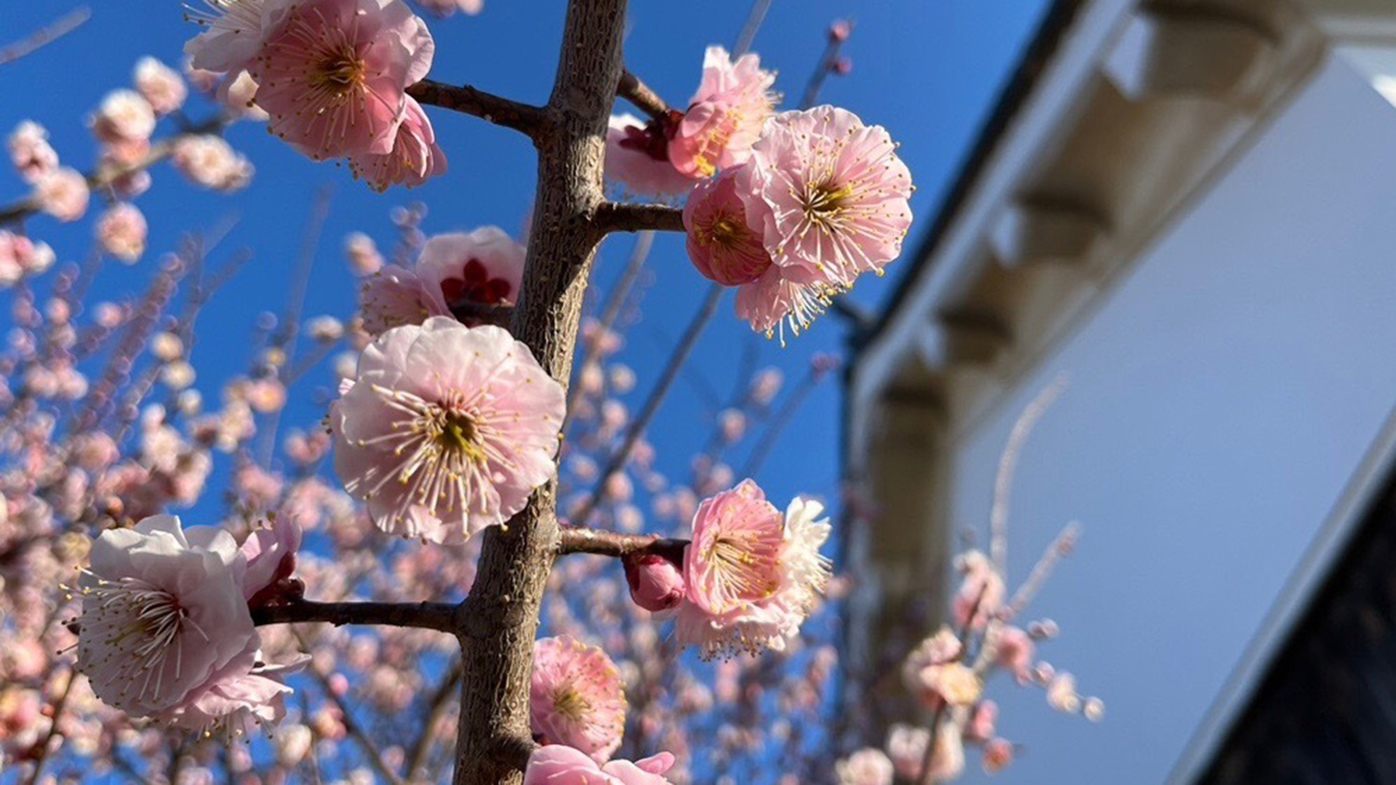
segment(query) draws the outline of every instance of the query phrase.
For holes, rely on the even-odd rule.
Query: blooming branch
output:
[[[255,625],[301,622],[325,622],[340,626],[348,624],[394,626],[437,630],[445,632],[454,632],[458,605],[435,602],[409,603],[356,602],[339,602],[327,603],[299,600],[287,604],[261,607],[252,610],[252,618]]]
[[[495,124],[516,130],[536,139],[549,125],[547,113],[543,108],[515,101],[491,94],[468,85],[452,86],[429,79],[424,79],[408,87],[405,92],[421,103],[476,116]]]
[[[123,178],[145,170],[173,155],[178,144],[183,139],[218,133],[233,120],[225,115],[218,115],[153,144],[143,156],[128,164],[114,164],[100,165],[85,176],[87,186],[94,191],[108,188]],[[18,221],[42,209],[42,204],[38,196],[32,195],[0,208],[0,225]]]

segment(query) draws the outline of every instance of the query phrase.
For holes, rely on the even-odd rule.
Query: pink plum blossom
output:
[[[35,197],[41,209],[61,221],[70,222],[79,219],[86,211],[90,196],[90,192],[86,179],[79,171],[66,167],[61,167],[39,178],[35,183]]]
[[[144,519],[132,529],[105,530],[91,546],[90,565],[81,578],[82,614],[79,620],[78,668],[89,677],[94,693],[104,702],[135,716],[147,716],[172,710],[225,674],[250,671],[259,642],[239,581],[244,562],[231,535],[217,527],[197,526],[184,531],[177,517],[162,515]]]
[[[816,520],[824,508],[816,502],[796,499],[784,515],[767,501],[761,489],[749,479],[701,503],[693,519],[693,539],[685,549],[684,566],[686,597],[678,606],[676,636],[682,645],[697,645],[705,658],[785,648],[786,640],[794,636],[827,584],[830,562],[818,552],[830,532],[826,520]]]
[[[156,115],[148,101],[138,92],[127,89],[119,89],[110,92],[103,99],[97,111],[90,120],[91,129],[98,140],[109,145],[117,145],[147,142],[156,125]]]
[[[10,286],[27,276],[35,275],[42,272],[52,265],[55,257],[51,248],[44,242],[36,243],[24,236],[0,228],[0,286]]]
[[[865,748],[855,752],[847,758],[838,761],[834,767],[838,780],[838,785],[892,785],[895,773],[893,762],[884,752],[875,748]]]
[[[203,187],[224,191],[236,190],[246,185],[252,177],[253,168],[249,161],[237,152],[221,137],[213,135],[181,136],[173,147],[172,161],[177,170],[191,181]]]
[[[982,766],[987,773],[995,773],[1007,767],[1013,760],[1015,751],[1012,743],[1002,738],[992,738],[983,745],[982,756]]]
[[[563,744],[586,753],[598,763],[604,763],[620,745],[625,726],[626,702],[619,672],[613,662],[600,648],[588,646],[565,635],[535,641],[530,693],[530,713],[533,732],[545,744]]]
[[[247,70],[240,70],[224,76],[217,86],[215,96],[219,102],[232,115],[241,119],[265,123],[270,117],[255,101],[258,85]]]
[[[607,132],[604,172],[607,181],[622,183],[628,192],[638,195],[669,197],[687,194],[699,180],[677,170],[668,158],[668,139],[663,125],[657,122],[647,122],[630,114],[611,115]]]
[[[12,162],[22,179],[32,184],[59,167],[59,157],[48,141],[48,133],[44,127],[31,120],[24,120],[19,123],[7,138],[7,146]]]
[[[694,178],[709,177],[716,171],[744,163],[750,156],[752,146],[760,136],[765,120],[772,115],[776,97],[770,92],[776,74],[760,69],[758,55],[746,53],[733,63],[728,52],[721,46],[709,46],[705,53],[702,82],[668,143],[668,157],[673,166],[682,173]]]
[[[166,115],[180,108],[187,97],[187,88],[178,72],[153,57],[146,56],[138,60],[134,70],[133,79],[136,89],[147,102],[157,115]]]
[[[905,779],[915,780],[919,778],[923,768],[926,749],[930,741],[930,734],[928,729],[898,723],[890,726],[886,746],[887,752],[894,766],[897,775]]]
[[[190,67],[213,72],[235,72],[243,68],[257,55],[265,36],[267,22],[276,20],[283,6],[287,5],[286,0],[203,0],[209,11],[199,12],[190,9],[189,18],[205,29],[186,43],[183,50],[190,59]]]
[[[355,379],[347,382],[329,417],[335,436],[335,468],[350,494],[366,502],[369,513],[381,529],[406,536],[456,542],[489,525],[499,525],[523,508],[531,492],[554,476],[558,432],[565,408],[563,388],[538,365],[526,346],[495,326],[467,327],[445,317],[432,317],[420,326],[406,325],[385,331],[362,354]]]
[[[749,177],[742,183],[753,225],[763,225],[765,244],[777,266],[796,267],[850,285],[861,272],[878,272],[898,255],[912,216],[907,202],[913,190],[909,170],[896,154],[896,146],[882,126],[865,126],[856,115],[839,108],[823,106],[808,110],[779,113],[767,121],[762,135],[752,148]]]
[[[372,238],[360,232],[353,232],[346,236],[344,247],[351,271],[358,276],[371,275],[379,271],[384,266],[384,260]]]
[[[958,627],[970,623],[970,613],[974,614],[972,627],[982,628],[994,614],[998,612],[1005,599],[1006,589],[1004,581],[986,555],[976,550],[970,550],[960,555],[956,560],[956,566],[963,576],[961,585],[952,603],[952,618]]]
[[[155,717],[173,726],[190,729],[210,736],[217,735],[229,741],[249,738],[257,726],[272,726],[285,716],[284,698],[293,690],[283,682],[284,676],[299,670],[310,660],[309,655],[301,655],[284,664],[269,664],[262,662],[259,651],[250,670],[231,668],[171,709],[158,713]]]
[[[284,581],[290,578],[295,569],[297,552],[300,547],[302,536],[301,526],[294,518],[287,516],[277,516],[272,519],[268,527],[253,529],[240,547],[240,552],[246,561],[246,570],[243,581],[243,592],[251,607],[259,606],[275,596]]]
[[[964,726],[964,737],[968,740],[980,742],[984,742],[993,737],[999,709],[997,703],[991,700],[984,700],[974,705]]]
[[[1032,664],[1036,646],[1028,633],[1017,627],[1006,625],[1000,628],[996,642],[996,663],[1013,674],[1019,684],[1025,684],[1032,679]]]
[[[619,760],[611,761],[602,766],[583,752],[563,745],[553,744],[540,747],[530,755],[524,777],[524,785],[669,785],[669,780],[662,776],[674,765],[674,756],[666,752],[634,762]]]
[[[416,272],[431,297],[437,300],[440,307],[445,308],[465,302],[487,306],[512,304],[516,301],[522,280],[526,249],[498,227],[484,226],[467,233],[447,233],[429,238],[421,250],[416,267]]]
[[[681,602],[685,595],[685,585],[682,567],[664,556],[654,553],[642,553],[624,558],[624,568],[632,600],[640,607],[655,613],[671,610]]]
[[[727,286],[749,284],[760,278],[773,263],[765,247],[760,227],[753,228],[748,222],[745,204],[738,193],[735,174],[725,171],[721,177],[698,184],[690,195],[683,213],[687,249],[690,260],[704,277]]]
[[[435,141],[434,131],[426,114],[416,100],[407,95],[405,99],[405,117],[398,127],[392,148],[388,153],[356,152],[349,155],[350,166],[356,177],[363,179],[377,191],[384,191],[393,184],[401,184],[409,188],[421,185],[430,177],[444,174],[447,166],[444,152]]]
[[[136,206],[128,202],[119,202],[104,211],[96,225],[96,237],[103,250],[120,260],[129,263],[137,261],[145,250],[147,230],[147,225],[144,215]]]
[[[420,325],[432,316],[450,317],[450,312],[439,294],[439,287],[428,287],[416,272],[396,265],[388,265],[364,280],[360,287],[360,309],[363,319],[363,328],[371,335],[377,336],[390,329],[407,325]]]
[[[316,160],[355,154],[391,155],[397,140],[397,131],[406,114],[405,88],[427,75],[435,47],[426,25],[400,0],[309,0],[289,4],[276,22],[267,26],[257,56],[246,65],[258,85],[256,103],[270,115],[270,131]]]

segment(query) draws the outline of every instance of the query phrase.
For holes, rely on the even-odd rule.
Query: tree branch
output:
[[[664,123],[672,122],[671,109],[663,99],[627,69],[622,72],[616,91],[617,96],[625,99],[654,120]]]
[[[92,10],[84,5],[76,8],[42,28],[33,32],[24,38],[0,49],[0,65],[5,65],[29,54],[74,30],[90,19]]]
[[[681,560],[683,552],[690,541],[685,539],[664,538],[653,535],[633,535],[581,526],[566,526],[561,528],[558,553],[563,554],[583,553],[621,558],[641,553],[653,553]]]
[[[88,187],[95,191],[109,187],[120,178],[146,169],[171,156],[177,143],[185,137],[221,132],[232,120],[220,115],[163,139],[152,145],[143,157],[130,164],[101,166],[86,175]],[[0,208],[0,225],[17,221],[42,209],[39,201],[32,195]]]
[[[637,204],[606,202],[597,207],[593,220],[596,230],[603,235],[620,231],[634,232],[643,231],[657,231],[684,232],[683,212],[681,208],[660,204]]]
[[[516,130],[536,139],[549,125],[547,113],[544,108],[518,102],[488,93],[468,85],[452,86],[429,79],[425,79],[408,87],[406,92],[421,103],[435,106],[479,117],[489,122]]]
[[[545,371],[565,385],[570,375],[582,304],[599,238],[591,220],[603,198],[602,173],[607,126],[621,72],[621,46],[627,0],[571,0],[568,5],[554,85],[546,108],[547,126],[533,137],[539,158],[535,205],[523,283],[511,326],[513,334],[527,345]],[[540,610],[559,535],[556,514],[556,479],[538,489],[506,528],[490,527],[484,535],[476,579],[455,628],[462,642],[463,673],[453,781],[456,785],[519,785],[534,743],[530,727],[529,699],[533,650]]]
[[[430,629],[445,632],[455,632],[458,606],[454,604],[429,602],[415,603],[351,602],[326,603],[301,600],[287,604],[257,607],[250,611],[255,625],[302,622],[323,622],[341,626],[345,624],[372,625]]]

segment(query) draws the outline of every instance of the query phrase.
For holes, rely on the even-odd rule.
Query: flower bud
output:
[[[625,572],[632,599],[639,606],[652,612],[666,611],[674,607],[682,600],[685,593],[684,579],[680,566],[669,559],[654,553],[642,553],[625,557],[624,562]]]
[[[829,41],[841,43],[850,38],[852,27],[849,21],[845,19],[838,19],[831,24],[828,33]]]

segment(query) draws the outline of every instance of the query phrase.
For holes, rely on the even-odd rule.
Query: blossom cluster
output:
[[[760,68],[758,56],[745,53],[734,62],[724,48],[712,46],[705,56],[702,82],[685,111],[658,117],[643,125],[631,115],[613,116],[607,150],[607,174],[636,192],[688,197],[682,216],[690,259],[701,275],[721,285],[737,287],[736,311],[759,332],[800,332],[864,272],[882,273],[884,266],[897,258],[912,218],[908,201],[913,190],[910,174],[885,128],[866,125],[850,111],[829,106],[776,113],[773,74]]]
[[[222,74],[220,92],[242,94],[244,105],[265,113],[271,132],[315,160],[346,158],[355,174],[380,191],[394,184],[417,185],[445,171],[446,162],[426,113],[405,88],[427,76],[436,46],[425,23],[401,0],[206,0],[208,11],[194,17],[205,29],[185,45],[192,67],[213,75]]]

